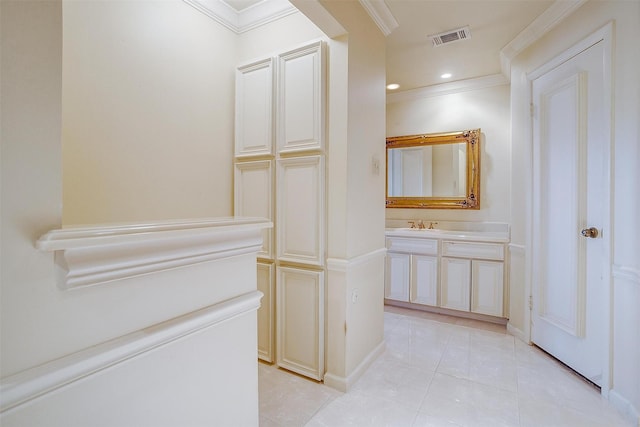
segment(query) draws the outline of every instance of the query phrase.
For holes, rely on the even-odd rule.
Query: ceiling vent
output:
[[[434,47],[438,47],[447,44],[463,40],[470,39],[471,35],[470,30],[468,26],[462,28],[451,30],[441,33],[433,35],[428,36],[431,40]]]

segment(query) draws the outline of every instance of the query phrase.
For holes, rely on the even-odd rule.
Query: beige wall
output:
[[[481,147],[481,155],[480,210],[405,209],[386,209],[386,219],[413,219],[435,220],[510,222],[510,152],[511,148],[509,119],[510,115],[509,84],[497,86],[443,95],[417,98],[387,104],[386,136],[397,136],[424,133],[448,132],[480,128],[482,132]]]
[[[385,60],[385,40],[383,35],[370,19],[362,7],[353,7],[353,19],[343,24],[349,31],[348,92],[348,103],[347,164],[346,175],[348,212],[347,217],[347,256],[352,257],[385,247],[383,232],[384,228],[385,142],[385,84],[386,79]]]
[[[328,40],[324,33],[310,21],[307,17],[300,13],[294,13],[270,23],[242,33],[238,37],[238,65],[266,58],[298,46],[311,40],[321,39]]]
[[[63,224],[79,224],[232,215],[232,177],[234,78],[237,36],[183,1],[78,1],[63,3],[64,44],[63,61]]]
[[[62,182],[60,130],[61,109],[60,105],[62,74],[62,19],[61,2],[45,2],[1,1],[1,34],[2,40],[1,63],[1,188],[2,202],[1,221],[0,346],[2,350],[1,377],[48,360],[46,352],[60,353],[53,349],[59,346],[54,336],[44,332],[43,327],[51,320],[41,310],[49,305],[49,295],[55,293],[54,266],[50,255],[37,251],[34,246],[36,240],[48,230],[59,227],[61,218]]]
[[[640,193],[640,84],[638,77],[640,59],[637,42],[640,37],[640,3],[635,1],[589,1],[554,29],[512,61],[512,139],[513,143],[512,164],[512,242],[527,249],[530,244],[527,227],[530,209],[531,168],[530,123],[528,108],[530,87],[526,75],[608,23],[614,22],[614,42],[612,79],[613,83],[612,128],[613,147],[612,198],[612,303],[612,377],[609,392],[606,384],[603,388],[613,403],[636,419],[640,412],[640,367],[637,362],[640,358],[640,309],[640,229],[637,222],[640,217],[640,204],[636,195]],[[524,308],[525,286],[531,267],[519,260],[517,270],[512,263],[511,294],[511,320],[517,327],[528,328],[524,311],[515,311],[513,301],[517,301],[520,307]]]
[[[384,181],[385,41],[382,34],[370,19],[361,5],[355,2],[321,2],[349,34],[333,40],[330,84],[329,148],[328,185],[329,208],[328,253],[329,259],[327,353],[327,375],[324,381],[340,388],[348,388],[383,342],[383,315],[384,243]],[[372,164],[376,160],[380,165],[379,172],[374,171]]]
[[[231,258],[127,279],[91,287],[64,291],[57,286],[58,270],[53,253],[36,250],[36,240],[47,231],[61,227],[62,177],[62,146],[61,142],[63,17],[62,1],[0,1],[1,58],[0,72],[1,142],[0,291],[1,426],[137,425],[174,426],[183,423],[194,425],[233,424],[258,425],[257,365],[255,361],[256,319],[254,310],[225,322],[218,328],[211,328],[211,317],[181,315],[255,290],[254,253],[240,255],[235,250]],[[170,343],[166,323],[120,340],[111,340],[170,319],[179,319],[184,330]],[[144,347],[151,340],[157,345]],[[248,242],[243,234],[242,247]]]

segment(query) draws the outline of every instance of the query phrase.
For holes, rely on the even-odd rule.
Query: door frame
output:
[[[602,307],[605,321],[604,335],[602,344],[603,358],[602,381],[601,392],[604,397],[608,397],[609,391],[612,387],[612,352],[613,348],[612,317],[612,280],[611,276],[612,262],[612,211],[613,135],[613,108],[612,54],[613,48],[614,22],[610,22],[605,25],[526,75],[527,79],[529,104],[533,106],[533,81],[544,74],[599,42],[603,42],[604,58],[604,95],[605,101],[603,123],[605,138],[604,145],[603,202],[605,204],[602,227],[603,231],[603,272],[604,298]],[[528,153],[529,171],[527,197],[528,214],[526,220],[525,283],[525,298],[524,325],[524,335],[527,342],[531,344],[533,279],[534,261],[533,233],[534,203],[534,184],[539,177],[535,176],[533,165],[533,132],[534,120],[533,111],[528,117],[529,133],[528,137],[529,148]]]

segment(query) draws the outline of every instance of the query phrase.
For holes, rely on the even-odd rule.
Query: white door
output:
[[[411,270],[411,281],[410,300],[414,303],[437,306],[438,302],[438,256],[412,255]]]
[[[278,154],[324,149],[326,87],[325,44],[321,40],[311,44],[279,55],[277,69],[278,78],[276,123]]]
[[[325,251],[325,178],[324,155],[305,156],[281,158],[277,160],[276,199],[277,225],[276,238],[277,257],[280,262],[291,262],[323,267]]]
[[[258,337],[258,358],[270,363],[274,363],[274,341],[275,313],[274,309],[275,303],[275,283],[273,277],[273,263],[257,262],[257,289],[263,293],[264,295],[261,301],[261,305],[257,311],[258,327],[257,325]]]
[[[603,314],[606,288],[603,277],[606,254],[603,236],[611,231],[604,229],[605,211],[608,207],[608,193],[605,189],[608,155],[607,136],[605,132],[606,108],[604,71],[605,43],[600,41],[535,79],[532,88],[533,112],[533,187],[533,228],[532,341],[539,346],[596,384],[601,385],[605,347],[604,331],[605,319]]]
[[[467,259],[448,258],[444,257],[441,260],[441,306],[445,308],[466,311],[470,311],[470,293],[471,271],[471,260]]]
[[[323,379],[325,365],[324,358],[325,350],[324,315],[325,311],[324,296],[324,272],[308,270],[291,267],[277,267],[276,300],[276,319],[277,329],[276,340],[277,344],[276,358],[278,366],[317,380]]]
[[[234,187],[234,216],[260,217],[273,221],[274,216],[273,197],[273,160],[258,160],[260,161],[235,162]],[[271,259],[274,257],[273,244],[273,228],[263,230],[263,244],[261,249],[258,253],[259,257]]]
[[[410,268],[410,259],[411,255],[400,253],[388,252],[386,258],[385,298],[393,300],[408,302],[409,298]]]
[[[504,312],[503,308],[504,290],[504,263],[499,261],[477,260],[472,260],[471,306],[470,312],[502,317]]]

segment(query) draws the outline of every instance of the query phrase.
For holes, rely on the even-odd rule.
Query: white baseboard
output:
[[[614,407],[623,414],[626,418],[634,423],[633,425],[637,425],[640,426],[640,414],[639,410],[632,405],[629,401],[614,390],[609,390],[609,400]]]
[[[525,339],[525,335],[523,331],[517,328],[510,323],[507,323],[507,332],[511,335],[520,340],[526,343],[529,342]]]
[[[351,388],[370,366],[385,350],[385,344],[383,340],[358,366],[351,374],[346,377],[337,376],[327,372],[324,376],[324,384],[339,391],[346,392]]]
[[[333,271],[346,273],[349,269],[374,260],[383,259],[386,254],[386,248],[380,248],[350,259],[334,258],[327,258],[327,268],[329,271]]]

